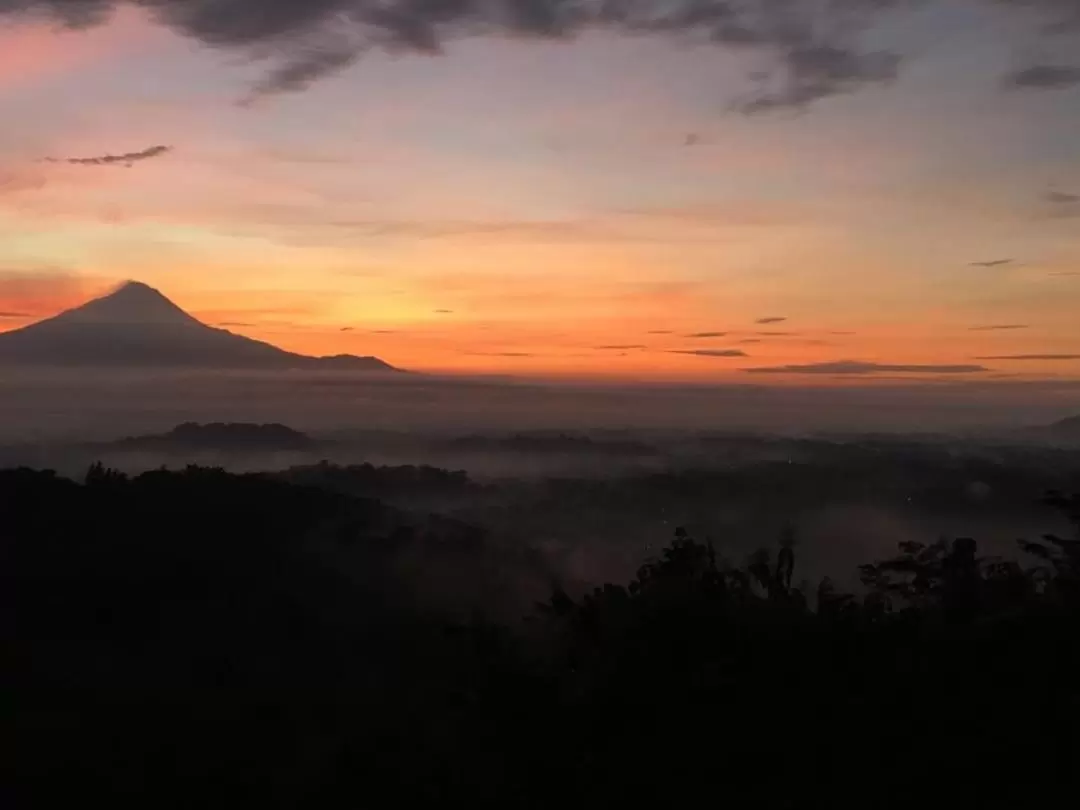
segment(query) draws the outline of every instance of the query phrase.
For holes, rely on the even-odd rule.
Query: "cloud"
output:
[[[256,324],[250,322],[232,321],[223,321],[216,324],[217,326],[222,327],[254,327]]]
[[[1040,64],[1021,69],[1006,75],[1005,80],[1006,86],[1015,89],[1026,89],[1049,90],[1065,89],[1080,85],[1080,67],[1063,65]]]
[[[763,342],[760,338],[748,338],[737,341],[740,344],[755,344]]]
[[[758,318],[755,322],[758,324],[770,324],[783,322],[787,320],[787,317],[777,316],[766,317]]]
[[[79,165],[91,165],[95,166],[108,165],[119,165],[130,166],[134,163],[158,157],[172,151],[172,147],[168,146],[158,145],[134,152],[130,152],[116,155],[109,154],[89,157],[44,157],[41,162],[50,163],[61,163]]]
[[[440,55],[450,42],[481,36],[507,39],[566,40],[598,30],[624,35],[661,37],[755,55],[763,59],[767,69],[755,72],[758,88],[732,108],[750,114],[804,108],[819,101],[894,81],[904,63],[903,55],[869,46],[871,28],[891,15],[921,5],[913,0],[830,0],[821,3],[795,0],[381,0],[0,0],[0,15],[34,15],[58,21],[70,29],[83,29],[107,21],[114,10],[137,4],[174,31],[215,49],[236,51],[271,64],[267,72],[240,102],[246,104],[274,94],[301,91],[319,79],[344,70],[372,50],[401,54]],[[983,4],[1005,9],[1020,21],[1035,22],[1035,35],[1062,35],[1080,32],[1080,17],[1075,0],[980,0]],[[1047,64],[1030,66],[1005,77],[1009,87],[1049,89],[1080,83],[1080,67]]]
[[[891,82],[897,77],[902,59],[900,55],[885,51],[860,52],[832,44],[812,41],[794,45],[783,52],[781,73],[782,77],[779,88],[762,93],[751,99],[735,105],[736,109],[749,114],[768,112],[780,109],[801,109],[830,96],[851,92],[866,84]]]
[[[538,356],[535,353],[528,352],[504,351],[506,352],[467,352],[471,356],[502,357],[511,358],[525,358]]]
[[[1071,205],[1080,203],[1080,195],[1053,190],[1050,190],[1044,196],[1044,200],[1049,203],[1056,205]]]
[[[1014,355],[1006,355],[984,356],[976,357],[977,360],[1020,361],[1062,360],[1075,360],[1080,359],[1080,354],[1018,354]]]
[[[707,331],[703,332],[688,333],[685,337],[692,338],[714,338],[727,336],[728,332],[718,331]]]
[[[800,332],[784,331],[759,331],[754,334],[763,336],[774,337],[785,337],[798,336]]]
[[[668,335],[673,334],[673,330],[649,330],[646,334],[657,335]]]
[[[712,349],[695,349],[693,350],[668,350],[669,353],[700,356],[707,357],[747,357],[748,355],[741,350],[735,349],[714,350]]]
[[[649,347],[642,344],[614,344],[612,345],[603,345],[594,347],[595,349],[602,350],[630,350],[645,349]]]
[[[31,317],[28,313],[13,311],[4,311],[0,310],[0,319],[18,319]]]
[[[993,331],[1016,330],[1029,328],[1029,326],[1025,324],[994,324],[992,325],[986,325],[970,327],[970,331]]]
[[[745,368],[740,371],[758,374],[816,374],[839,375],[868,375],[886,373],[920,373],[943,374],[962,374],[989,371],[985,366],[966,364],[945,365],[929,364],[883,364],[851,360],[842,360],[820,363]]]
[[[971,262],[969,265],[975,267],[990,268],[1007,265],[1016,261],[1012,258],[1003,258],[997,259]]]
[[[432,311],[436,314],[453,314],[454,310],[448,309],[436,309]]]
[[[1057,190],[1050,190],[1043,195],[1042,199],[1046,207],[1046,213],[1053,218],[1074,218],[1080,216],[1080,194],[1076,194]]]
[[[248,106],[263,97],[284,93],[301,91],[325,76],[341,71],[356,62],[364,53],[367,47],[338,32],[337,42],[323,43],[317,47],[308,49],[273,69],[251,88],[248,95],[240,101],[241,106]]]
[[[1060,271],[1047,274],[1053,277],[1076,277],[1080,276],[1080,271]]]
[[[6,270],[0,267],[0,308],[9,313],[18,313],[23,317],[39,317],[52,316],[63,310],[85,303],[97,284],[62,269]]]
[[[12,169],[0,168],[0,194],[10,194],[41,189],[46,185],[46,179],[41,170],[29,171],[23,167]]]
[[[438,56],[448,42],[478,35],[503,38],[561,40],[599,29],[625,34],[687,39],[706,45],[764,55],[775,67],[768,75],[771,86],[738,107],[749,114],[799,106],[895,78],[901,61],[899,55],[861,48],[859,35],[897,0],[848,0],[826,4],[754,0],[607,0],[603,2],[568,2],[564,0],[505,0],[485,3],[467,0],[139,0],[161,21],[177,32],[214,48],[245,51],[275,63],[242,101],[246,104],[268,95],[302,90],[318,79],[348,67],[370,50]],[[101,23],[127,0],[89,0],[82,2],[51,0],[2,0],[0,14],[32,11],[53,17],[72,29]]]
[[[388,330],[385,329],[381,330],[370,330],[370,334],[396,334],[398,330]]]
[[[349,332],[354,331],[354,327],[345,326],[347,327],[341,327],[340,330],[342,332]]]
[[[497,239],[511,241],[571,243],[589,243],[619,241],[658,241],[654,238],[631,233],[620,233],[599,223],[582,220],[551,220],[547,221],[511,220],[348,220],[330,221],[330,226],[341,232],[367,238],[454,240],[481,238],[486,241]]]

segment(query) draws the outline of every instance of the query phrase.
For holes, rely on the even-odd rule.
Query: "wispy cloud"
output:
[[[1005,86],[1016,89],[1055,90],[1071,88],[1080,84],[1080,67],[1070,65],[1038,64],[1014,71],[1005,77]]]
[[[974,326],[969,328],[970,331],[994,331],[1017,330],[1029,328],[1029,325],[1023,324],[993,324],[989,325]]]
[[[969,265],[975,267],[990,268],[1007,265],[1016,261],[1012,258],[1003,258],[997,259],[971,262]]]
[[[97,286],[93,281],[62,269],[43,268],[39,270],[0,270],[0,307],[7,312],[33,317],[50,316],[62,310],[84,303]]]
[[[641,344],[611,344],[609,345],[602,345],[594,347],[595,349],[602,350],[636,350],[649,348],[647,345]]]
[[[18,319],[31,317],[28,313],[12,311],[0,311],[0,319]]]
[[[436,314],[453,314],[454,310],[448,309],[436,309],[432,311]]]
[[[725,337],[729,333],[722,331],[706,331],[702,332],[689,333],[684,337],[693,338],[714,338]]]
[[[718,358],[741,357],[747,357],[746,353],[741,350],[735,349],[687,349],[685,350],[668,350],[668,353]]]
[[[808,364],[796,364],[776,366],[744,368],[740,371],[757,374],[782,374],[867,375],[894,373],[965,374],[982,372],[990,370],[981,365],[965,364],[887,364],[849,360],[836,361]]]
[[[1024,354],[981,356],[974,358],[980,360],[1015,361],[1039,361],[1062,360],[1076,360],[1080,359],[1080,354]]]
[[[758,318],[755,322],[763,325],[783,322],[787,320],[787,317],[781,316],[769,316]]]
[[[1044,200],[1049,203],[1056,205],[1070,205],[1080,203],[1080,195],[1061,191],[1051,190],[1044,195]]]
[[[223,321],[216,324],[217,326],[222,327],[254,327],[256,324],[250,322],[232,321]]]
[[[1043,196],[1043,201],[1046,205],[1047,213],[1054,218],[1071,218],[1080,217],[1080,194],[1076,194],[1057,190],[1049,190]]]
[[[675,333],[671,330],[649,330],[646,334],[655,335],[669,335]]]
[[[119,154],[109,154],[87,157],[48,157],[42,158],[42,162],[49,163],[58,163],[78,165],[97,166],[119,165],[130,166],[135,163],[163,156],[172,150],[171,146],[157,145],[138,151]]]

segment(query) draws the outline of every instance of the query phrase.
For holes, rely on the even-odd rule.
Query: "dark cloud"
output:
[[[1007,265],[1013,263],[1015,260],[1011,258],[1003,258],[997,259],[971,262],[970,266],[976,267],[989,268]]]
[[[222,327],[254,327],[256,324],[248,322],[232,321],[224,321],[218,323],[217,326]]]
[[[633,349],[636,350],[649,348],[645,345],[641,344],[615,344],[613,345],[603,345],[594,347],[595,349],[602,350],[629,350]]]
[[[668,353],[691,355],[707,357],[747,357],[746,353],[741,350],[735,349],[714,350],[712,349],[695,349],[693,350],[669,350]]]
[[[758,324],[770,324],[783,322],[787,320],[787,318],[782,316],[772,316],[759,318],[755,321]]]
[[[763,342],[760,338],[747,338],[745,339],[741,339],[737,342],[740,344],[755,344]]]
[[[647,334],[656,335],[668,335],[673,334],[673,330],[651,330],[647,332]]]
[[[1016,330],[1029,328],[1029,326],[1025,324],[994,324],[992,325],[986,325],[970,327],[970,331],[993,331]]]
[[[774,337],[786,337],[797,336],[801,333],[789,331],[759,331],[754,333],[761,336]]]
[[[888,373],[962,374],[989,371],[985,366],[966,364],[947,365],[901,364],[883,364],[850,360],[835,361],[811,364],[745,368],[740,371],[758,374],[814,374],[837,375],[866,375]]]
[[[748,113],[796,107],[894,78],[901,58],[889,53],[862,50],[858,34],[888,8],[905,0],[845,0],[824,4],[771,0],[602,0],[590,3],[567,0],[323,0],[132,0],[150,9],[160,22],[211,47],[245,50],[277,62],[246,98],[247,103],[267,94],[301,90],[324,76],[347,67],[372,48],[399,53],[440,54],[448,41],[478,35],[525,39],[564,39],[599,28],[626,34],[680,37],[704,44],[762,54],[773,61],[772,86],[740,107]],[[37,11],[81,29],[105,20],[123,0],[0,0],[0,12]]]
[[[558,40],[601,29],[633,36],[663,36],[762,56],[768,68],[758,72],[758,92],[734,106],[747,114],[801,108],[827,98],[893,81],[903,64],[902,55],[867,46],[869,28],[892,12],[917,6],[916,0],[553,0],[0,0],[0,14],[39,13],[72,28],[86,28],[107,20],[114,9],[131,4],[140,5],[173,30],[213,48],[239,50],[271,62],[269,73],[250,90],[245,103],[276,93],[298,91],[325,76],[344,69],[371,50],[430,55],[440,54],[448,42],[474,36]],[[981,0],[1013,12],[1020,22],[1035,22],[1035,33],[1052,35],[1080,32],[1080,11],[1075,0]],[[1029,66],[1005,78],[1010,87],[1047,89],[1080,83],[1080,68],[1050,64]],[[693,132],[683,142],[689,147],[699,142]]]
[[[346,38],[335,44],[327,44],[299,55],[272,70],[252,87],[248,95],[241,101],[241,105],[248,105],[265,96],[301,91],[323,77],[341,70],[356,62],[366,49],[351,42]]]
[[[1017,361],[1061,360],[1075,360],[1080,359],[1080,354],[1017,354],[1013,355],[1006,355],[984,356],[974,358],[980,360]]]
[[[1051,218],[1073,218],[1080,217],[1080,194],[1076,194],[1057,190],[1050,190],[1045,193],[1042,198],[1045,205],[1045,211]]]
[[[807,42],[790,47],[783,52],[781,63],[782,78],[778,89],[764,92],[749,100],[736,105],[737,109],[749,114],[773,111],[779,109],[800,109],[827,97],[853,91],[865,84],[890,82],[897,77],[902,57],[891,52],[877,51],[862,53],[849,48],[821,42]]]
[[[718,331],[707,331],[703,332],[688,333],[685,337],[692,338],[714,338],[727,336],[728,332]]]
[[[371,330],[371,334],[396,334],[396,330]]]
[[[1080,203],[1080,195],[1053,190],[1047,192],[1044,196],[1045,201],[1054,205],[1071,205]]]
[[[116,155],[109,154],[89,157],[44,157],[41,162],[99,166],[104,165],[120,165],[129,166],[137,162],[159,157],[166,154],[173,149],[169,146],[158,145],[150,147],[140,151],[124,153]]]
[[[342,332],[349,332],[354,331],[354,327],[345,326],[347,327],[341,327],[340,330]]]
[[[1051,90],[1071,88],[1080,84],[1080,67],[1075,66],[1042,64],[1032,66],[1012,72],[1005,77],[1006,86],[1016,89],[1028,89]]]
[[[11,311],[0,311],[0,319],[17,319],[31,317],[28,313],[19,312]]]

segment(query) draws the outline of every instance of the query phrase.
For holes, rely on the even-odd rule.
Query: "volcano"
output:
[[[132,280],[111,293],[42,321],[0,335],[0,366],[224,369],[400,371],[377,357],[348,355],[317,357],[298,354],[200,322],[152,287]]]

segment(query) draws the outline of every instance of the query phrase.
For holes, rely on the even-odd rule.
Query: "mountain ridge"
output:
[[[129,367],[294,370],[293,369],[404,372],[377,357],[342,354],[322,357],[304,355],[200,322],[156,289],[139,281],[129,281],[110,293],[41,321],[0,334],[0,365],[60,367]]]

